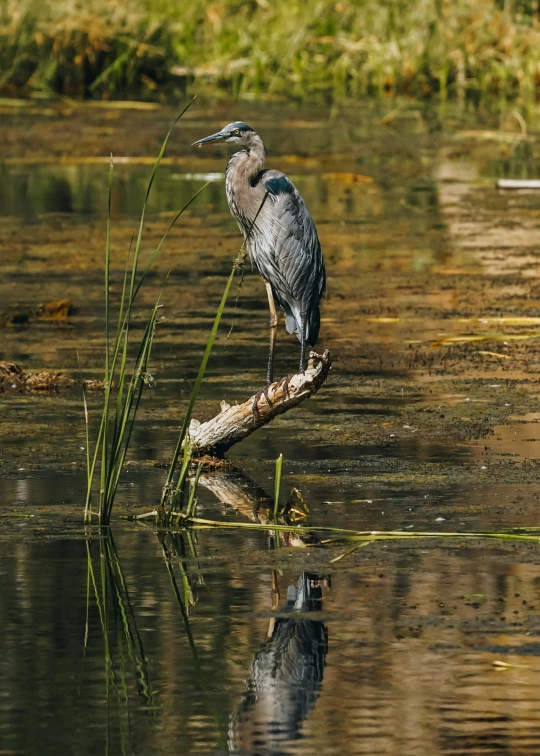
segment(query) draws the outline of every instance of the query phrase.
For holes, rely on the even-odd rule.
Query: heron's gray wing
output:
[[[262,274],[271,284],[278,302],[285,310],[290,309],[300,329],[300,312],[308,312],[308,330],[318,331],[318,305],[325,288],[325,272],[321,249],[314,222],[300,194],[294,185],[282,172],[269,170],[264,172],[261,180],[268,198],[261,212],[265,239],[264,252],[260,257],[260,269]],[[311,313],[313,316],[312,329],[310,329]],[[307,340],[311,343],[316,334]]]
[[[309,303],[319,292],[319,280],[323,269],[321,249],[314,222],[300,194],[292,182],[283,174],[277,171],[267,171],[262,180],[270,200],[267,212],[272,222],[272,234],[275,262],[286,281],[290,294],[299,303]]]

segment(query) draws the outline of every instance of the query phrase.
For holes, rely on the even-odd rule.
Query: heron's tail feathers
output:
[[[314,347],[318,339],[320,324],[320,313],[319,306],[315,306],[307,315],[306,339],[306,343]],[[288,308],[285,311],[286,329],[288,333],[296,333],[299,341],[301,341],[301,317],[299,309],[292,310]]]

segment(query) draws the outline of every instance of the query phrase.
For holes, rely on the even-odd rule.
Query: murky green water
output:
[[[0,754],[106,753],[155,754],[191,753],[528,754],[538,751],[539,598],[538,544],[474,539],[374,543],[332,563],[348,547],[276,546],[270,533],[232,530],[158,535],[150,526],[115,521],[112,541],[80,527],[85,484],[85,433],[79,389],[29,394],[7,389],[0,397]],[[314,110],[287,114],[272,106],[262,119],[244,104],[241,116],[260,128],[269,148],[269,165],[283,169],[296,181],[317,223],[330,275],[319,346],[332,349],[333,371],[318,395],[230,451],[235,471],[208,473],[201,480],[199,514],[213,519],[266,522],[277,455],[285,455],[283,492],[297,485],[309,504],[311,524],[369,530],[468,532],[537,525],[540,445],[538,375],[539,371],[538,194],[496,192],[497,176],[538,177],[540,143],[535,136],[518,137],[515,124],[470,114],[417,113],[382,124],[381,114],[367,107],[332,115]],[[116,165],[113,210],[113,295],[117,291],[151,167],[139,159],[156,154],[172,113],[87,112],[83,108],[48,116],[2,115],[6,141],[0,171],[0,359],[18,362],[27,370],[65,370],[78,376],[77,352],[86,377],[101,377],[103,339],[102,270],[108,151],[133,158]],[[163,288],[163,319],[158,328],[152,368],[157,382],[147,393],[119,494],[118,512],[137,513],[154,509],[215,310],[240,241],[226,206],[222,180],[227,153],[191,151],[190,142],[238,116],[238,106],[223,106],[195,112],[176,130],[149,205],[143,252],[148,256],[180,206],[210,177],[212,183],[171,234],[141,300],[149,306]],[[218,412],[219,400],[241,401],[261,387],[265,371],[267,315],[263,286],[249,273],[226,312],[195,416],[204,419]],[[38,320],[32,314],[38,304],[68,298],[74,311],[66,321]],[[278,332],[277,373],[295,370],[297,342]],[[94,423],[101,397],[89,396]],[[30,314],[22,325],[12,314]]]

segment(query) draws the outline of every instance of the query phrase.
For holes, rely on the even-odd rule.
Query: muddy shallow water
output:
[[[263,753],[530,754],[539,749],[538,700],[540,597],[539,548],[536,543],[467,539],[374,543],[334,562],[345,546],[276,549],[266,532],[225,531],[159,536],[151,527],[116,521],[112,542],[80,527],[85,484],[85,435],[80,388],[27,392],[8,386],[0,395],[0,637],[0,753]],[[149,204],[143,250],[148,256],[177,210],[209,178],[212,183],[172,230],[141,299],[149,306],[163,288],[163,307],[152,363],[155,385],[146,393],[119,495],[118,513],[139,513],[155,507],[198,364],[239,240],[222,191],[225,150],[192,151],[191,142],[239,116],[258,127],[269,147],[269,165],[285,170],[299,187],[317,223],[327,263],[329,295],[324,303],[320,346],[331,349],[334,368],[320,394],[230,450],[234,471],[210,473],[201,481],[199,512],[209,518],[248,522],[266,510],[273,490],[274,459],[284,453],[283,491],[298,486],[309,505],[311,524],[365,530],[468,532],[538,526],[540,309],[538,193],[496,191],[496,177],[538,178],[540,146],[533,120],[525,136],[514,119],[467,113],[404,111],[383,122],[384,111],[369,105],[331,114],[313,109],[288,113],[269,105],[263,118],[247,105],[194,106],[174,132]],[[0,360],[19,363],[26,371],[61,370],[79,379],[77,354],[85,377],[100,379],[103,355],[102,275],[108,152],[118,156],[112,217],[113,295],[119,290],[125,254],[139,213],[151,164],[175,111],[163,108],[147,111],[55,105],[3,112],[0,175]],[[260,387],[265,371],[267,314],[263,285],[250,271],[231,298],[194,416],[203,419],[217,412],[220,400],[242,401]],[[298,343],[278,331],[277,373],[294,370]],[[66,298],[74,304],[69,318],[43,319],[38,305]],[[96,418],[101,395],[90,393],[90,410]]]

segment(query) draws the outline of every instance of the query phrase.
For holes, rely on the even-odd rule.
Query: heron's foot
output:
[[[270,384],[266,384],[254,397],[252,407],[253,420],[256,425],[260,419],[260,414],[258,409],[258,405],[263,395],[269,407],[271,407],[272,403],[269,398],[268,389]]]

